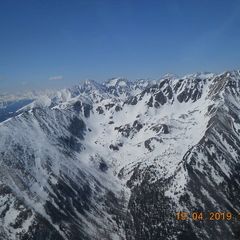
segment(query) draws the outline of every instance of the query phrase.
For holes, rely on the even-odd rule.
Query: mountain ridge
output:
[[[0,146],[1,161],[0,178],[0,211],[2,227],[0,231],[2,239],[124,239],[128,240],[143,239],[237,239],[240,227],[238,222],[216,221],[176,221],[176,212],[212,211],[229,211],[236,215],[240,209],[240,204],[237,197],[240,192],[240,180],[238,174],[240,155],[240,120],[239,116],[240,90],[240,71],[229,71],[218,75],[207,73],[194,74],[179,78],[168,76],[156,82],[142,81],[128,84],[122,79],[114,79],[116,87],[92,82],[57,92],[50,97],[46,96],[36,100],[20,109],[14,117],[0,123],[0,135],[2,140]],[[126,83],[118,85],[118,81]]]

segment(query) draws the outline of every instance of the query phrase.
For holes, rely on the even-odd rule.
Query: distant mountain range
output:
[[[119,78],[110,79],[103,83],[88,81],[68,89],[26,94],[22,96],[0,96],[0,239],[9,240],[19,239],[56,240],[196,240],[229,240],[240,239],[240,222],[237,218],[240,208],[240,71],[228,71],[221,74],[201,73],[178,77],[174,75],[167,75],[156,81],[142,79],[135,81]],[[206,217],[209,212],[230,212],[233,216],[233,220],[176,220],[177,212],[203,212]]]

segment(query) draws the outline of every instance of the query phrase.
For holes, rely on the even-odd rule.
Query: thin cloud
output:
[[[29,83],[26,81],[22,81],[21,84],[23,86],[27,85]]]
[[[63,76],[59,75],[60,76],[55,76],[49,77],[50,82],[51,81],[54,81],[63,80]]]

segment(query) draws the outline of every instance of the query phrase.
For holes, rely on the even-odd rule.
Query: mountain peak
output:
[[[129,82],[126,78],[120,77],[116,77],[118,78],[113,78],[109,79],[103,83],[106,87],[112,87],[121,86],[123,87],[128,85],[129,83]]]
[[[13,115],[0,123],[0,147],[1,157],[0,180],[0,210],[1,220],[0,236],[6,240],[21,239],[54,239],[121,239],[126,240],[151,239],[236,239],[239,231],[235,234],[236,226],[230,221],[209,222],[209,226],[202,232],[202,224],[196,221],[177,221],[175,216],[177,212],[212,211],[219,208],[237,215],[240,211],[240,179],[239,175],[240,147],[240,120],[239,113],[240,97],[238,85],[235,80],[239,80],[239,71],[229,71],[215,76],[210,73],[198,73],[175,79],[168,75],[155,84],[149,80],[139,80],[131,82],[121,78],[115,78],[107,81],[109,85],[89,80],[70,89],[65,89],[39,99],[32,108],[23,110],[21,114]],[[15,110],[12,105],[3,109]]]

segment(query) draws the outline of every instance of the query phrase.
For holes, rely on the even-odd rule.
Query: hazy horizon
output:
[[[122,77],[132,80],[142,78],[156,79],[167,73],[172,73],[180,76],[198,72],[209,72],[220,73],[227,70],[240,69],[238,45],[240,40],[240,33],[238,29],[240,21],[240,3],[236,0],[230,2],[225,0],[219,1],[215,0],[210,2],[205,0],[200,3],[196,1],[184,0],[180,2],[176,0],[169,1],[165,0],[159,1],[124,1],[116,2],[108,0],[99,1],[95,0],[91,1],[73,1],[60,0],[46,1],[29,0],[23,1],[12,0],[1,2],[0,7],[0,26],[1,30],[0,51],[0,92],[14,92],[19,91],[69,87],[86,79],[92,79],[100,82],[113,77]]]

